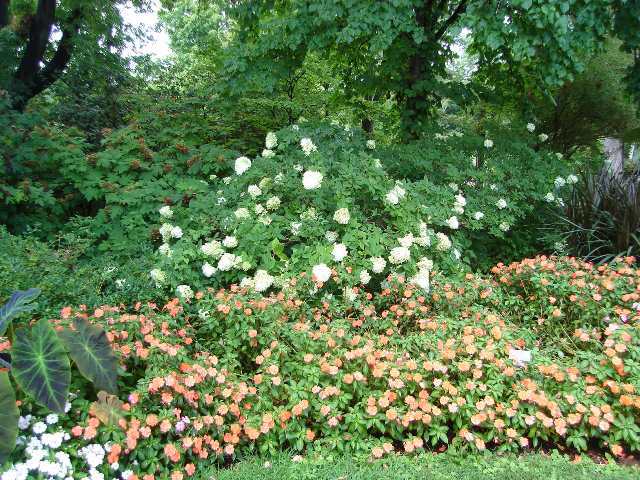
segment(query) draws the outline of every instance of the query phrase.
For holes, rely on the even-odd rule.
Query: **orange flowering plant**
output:
[[[599,270],[571,259],[539,258],[496,268],[492,276],[467,275],[454,279],[432,272],[430,292],[418,289],[401,276],[388,276],[376,293],[356,285],[347,296],[336,295],[341,273],[335,270],[324,284],[305,274],[290,281],[280,293],[263,297],[248,287],[195,292],[190,303],[175,299],[163,306],[139,303],[132,309],[106,306],[92,313],[65,309],[61,325],[80,314],[104,326],[125,370],[120,381],[123,404],[112,422],[88,407],[73,417],[72,442],[106,444],[103,472],[109,473],[113,465],[126,466],[137,479],[180,478],[196,475],[214,461],[225,462],[250,453],[268,454],[287,449],[303,453],[319,448],[367,452],[373,457],[452,445],[459,449],[511,451],[555,445],[580,451],[596,447],[620,456],[640,450],[640,335],[635,297],[640,287],[640,273],[629,260]],[[575,347],[558,349],[524,314],[535,311],[545,321],[571,329],[566,344]],[[541,282],[549,274],[556,283],[553,301]],[[585,291],[575,291],[574,279],[585,279]],[[607,301],[587,301],[598,293]],[[563,316],[554,316],[554,308],[562,308]],[[608,278],[614,283],[611,291],[605,284]],[[584,315],[578,316],[581,301]]]

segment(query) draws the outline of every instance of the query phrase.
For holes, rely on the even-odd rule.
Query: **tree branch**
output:
[[[39,0],[37,10],[32,22],[29,32],[29,39],[20,64],[15,76],[16,80],[28,84],[32,82],[39,69],[40,62],[42,62],[55,18],[56,0]]]
[[[0,29],[1,29],[9,24],[9,12],[8,12],[10,0],[0,0]]]
[[[467,4],[467,0],[462,0],[455,9],[451,15],[444,23],[441,27],[435,34],[433,38],[436,41],[440,39],[457,19],[466,11]]]

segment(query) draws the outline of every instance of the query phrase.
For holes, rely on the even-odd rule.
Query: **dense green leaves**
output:
[[[18,424],[19,412],[16,403],[15,393],[9,379],[7,371],[0,371],[0,466],[4,463],[14,447],[18,430]]]
[[[12,319],[18,315],[33,310],[34,306],[31,302],[40,294],[40,290],[36,288],[14,292],[6,304],[0,307],[0,336],[4,335]]]
[[[59,335],[69,352],[69,356],[73,359],[81,374],[94,383],[97,388],[114,394],[117,390],[117,376],[118,360],[111,347],[104,330],[98,326],[92,325],[84,318],[75,318],[73,324],[73,329],[64,329]]]
[[[12,358],[12,374],[21,388],[39,402],[55,412],[64,412],[64,408],[67,398],[70,381],[70,364],[64,348],[55,331],[46,319],[42,319],[31,328],[22,328],[17,331],[11,352]]]

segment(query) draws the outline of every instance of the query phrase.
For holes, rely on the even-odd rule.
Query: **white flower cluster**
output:
[[[241,175],[245,173],[251,167],[252,163],[250,159],[247,157],[243,156],[236,159],[235,162],[234,166],[234,170],[237,175]],[[229,180],[230,182],[230,179],[228,176]]]
[[[277,136],[272,132],[268,132],[265,139],[265,145],[266,149],[272,150],[276,148],[278,143]]]
[[[307,190],[312,190],[320,188],[324,176],[320,172],[311,170],[307,170],[303,175],[303,187]]]
[[[302,138],[300,142],[300,145],[305,155],[308,156],[312,153],[317,151],[317,148],[310,138]]]
[[[176,294],[181,298],[186,301],[190,301],[193,297],[194,293],[191,287],[187,285],[178,285],[176,288]]]
[[[338,223],[344,225],[348,224],[350,219],[350,214],[348,209],[346,208],[339,208],[334,214],[333,219]]]
[[[15,463],[0,475],[0,480],[25,480],[35,478],[70,480],[74,478],[74,470],[70,456],[65,452],[59,450],[70,437],[69,433],[58,428],[53,431],[47,431],[57,424],[59,419],[57,414],[48,414],[44,422],[30,415],[20,417],[18,423],[19,430],[26,433],[18,435],[17,442],[18,447],[23,446],[24,461]],[[70,403],[66,405],[65,412],[70,408]]]
[[[385,199],[389,204],[393,205],[397,205],[406,195],[406,190],[398,183],[386,194]]]
[[[160,215],[165,218],[170,218],[173,216],[173,212],[170,206],[166,205],[162,207],[159,210]]]

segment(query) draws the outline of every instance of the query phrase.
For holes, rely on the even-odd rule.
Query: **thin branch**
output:
[[[434,37],[433,37],[436,41],[440,39],[457,19],[466,11],[467,4],[467,0],[462,0],[455,9],[451,16],[447,19],[441,27],[436,33]]]

